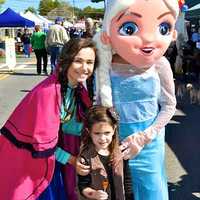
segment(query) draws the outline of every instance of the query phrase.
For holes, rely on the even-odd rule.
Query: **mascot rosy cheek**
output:
[[[164,168],[164,164],[159,162],[164,159],[164,128],[175,112],[176,101],[174,89],[174,84],[172,71],[169,63],[163,55],[172,41],[176,39],[175,23],[179,13],[179,6],[177,0],[109,0],[106,9],[103,22],[103,30],[93,37],[97,44],[100,60],[100,65],[96,73],[97,102],[106,106],[115,106],[120,115],[120,126],[119,133],[122,140],[123,159],[131,159],[131,168],[134,186],[134,190],[136,199],[155,200],[168,199],[165,175],[163,174]],[[152,170],[157,174],[162,183],[161,185],[151,183],[156,183],[155,176],[151,174]],[[152,192],[148,187],[152,186],[156,192]],[[150,173],[143,172],[145,167]],[[163,170],[156,172],[158,167]],[[147,165],[143,166],[145,162]]]

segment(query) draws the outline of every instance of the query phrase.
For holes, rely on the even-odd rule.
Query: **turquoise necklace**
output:
[[[64,102],[63,105],[63,111],[64,111],[62,115],[64,115],[61,118],[61,123],[65,123],[69,121],[73,117],[75,109],[75,102],[74,89],[70,88],[71,90],[69,96],[69,98],[65,99],[65,104]],[[68,104],[66,101],[69,101]],[[67,97],[67,94],[66,95]]]

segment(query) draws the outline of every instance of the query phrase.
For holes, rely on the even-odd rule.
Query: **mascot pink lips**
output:
[[[143,47],[145,48],[141,48],[141,50],[144,56],[145,55],[152,55],[153,53],[154,48],[152,47]]]

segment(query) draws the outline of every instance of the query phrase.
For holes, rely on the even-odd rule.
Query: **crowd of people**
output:
[[[175,79],[176,89],[176,94],[177,100],[179,104],[193,104],[200,105],[200,89],[199,85],[200,79],[200,45],[199,47],[200,41],[200,29],[199,25],[195,25],[189,22],[186,23],[187,36],[188,36],[186,41],[181,33],[178,38],[178,42],[172,42],[165,55],[170,62],[173,73]]]
[[[172,71],[168,60],[163,56],[172,41],[176,40],[177,35],[175,25],[179,12],[179,5],[177,0],[148,1],[144,0],[110,0],[106,8],[101,31],[93,31],[91,20],[87,20],[89,28],[79,37],[71,37],[62,26],[62,19],[58,18],[47,34],[43,33],[37,25],[30,41],[33,47],[37,60],[37,74],[41,73],[41,59],[43,58],[44,67],[42,72],[46,73],[46,61],[47,53],[51,54],[51,74],[28,93],[20,103],[0,130],[0,176],[3,183],[0,188],[0,195],[2,199],[19,200],[84,200],[88,199],[105,200],[168,200],[167,177],[165,171],[165,126],[173,115],[176,109],[175,89]],[[149,16],[149,10],[155,11]]]
[[[174,76],[179,75],[181,74],[183,77],[183,81],[187,82],[196,81],[194,82],[199,82],[200,78],[200,44],[200,28],[198,25],[194,26],[193,27],[190,23],[187,27],[187,31],[188,39],[186,42],[181,34],[179,38],[180,47],[177,47],[177,43],[173,42],[166,53],[166,56],[170,62],[174,75]]]
[[[94,22],[93,18],[86,18],[85,23],[85,29],[81,28],[71,27],[66,28],[63,26],[64,20],[62,17],[57,17],[55,20],[55,24],[51,25],[48,30],[43,31],[39,25],[36,25],[32,34],[29,29],[24,29],[24,32],[19,31],[16,38],[23,43],[23,50],[25,57],[30,58],[30,54],[33,50],[36,56],[37,74],[40,75],[42,71],[46,75],[48,74],[47,69],[48,55],[50,55],[51,70],[50,73],[51,74],[54,72],[56,67],[58,58],[61,52],[63,45],[71,38],[88,38],[88,37],[92,38],[94,34],[100,30],[98,22]]]

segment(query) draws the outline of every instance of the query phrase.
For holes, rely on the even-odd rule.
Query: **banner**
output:
[[[5,49],[6,63],[7,67],[8,65],[9,70],[13,70],[15,68],[16,64],[16,57],[15,46],[15,42],[14,38],[6,38],[5,41]]]

